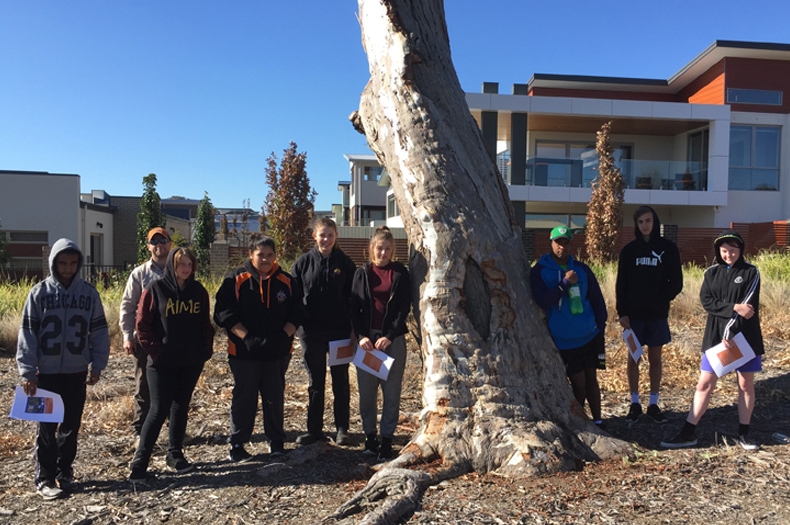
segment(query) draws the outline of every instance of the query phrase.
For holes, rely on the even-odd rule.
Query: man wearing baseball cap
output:
[[[565,226],[557,226],[550,232],[551,248],[549,253],[542,256],[532,269],[530,276],[532,296],[535,301],[545,312],[549,332],[562,359],[576,399],[583,408],[587,401],[593,421],[602,427],[601,397],[597,374],[605,350],[604,335],[607,316],[606,305],[599,285],[590,267],[573,258],[570,247],[573,236],[571,230]]]
[[[164,274],[165,266],[171,246],[171,238],[165,229],[161,227],[155,227],[148,232],[146,246],[152,256],[149,260],[133,269],[126,284],[121,301],[119,322],[123,337],[123,350],[128,355],[132,355],[136,358],[135,375],[133,431],[136,436],[134,446],[136,447],[142,425],[147,415],[150,404],[150,394],[146,375],[147,355],[138,342],[135,331],[135,320],[137,308],[143,289],[153,281],[161,278]]]

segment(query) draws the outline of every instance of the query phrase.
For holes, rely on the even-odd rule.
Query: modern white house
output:
[[[348,160],[351,178],[350,182],[341,181],[338,186],[342,196],[344,205],[342,217],[336,214],[338,224],[353,226],[367,226],[384,224],[386,220],[385,205],[389,183],[382,184],[382,178],[384,171],[374,154],[358,155],[347,154],[343,156]]]
[[[483,83],[483,93],[467,93],[466,102],[507,185],[516,213],[524,218],[524,227],[541,229],[563,224],[583,229],[591,192],[590,183],[597,174],[596,133],[605,122],[612,121],[611,140],[615,150],[615,161],[627,183],[624,212],[627,222],[637,205],[653,205],[664,223],[682,227],[723,228],[732,223],[767,222],[790,218],[790,98],[790,45],[718,40],[680,69],[671,79],[652,79],[534,74],[527,84],[513,84],[511,94],[500,94],[497,83]],[[393,206],[387,213],[388,224],[400,225]],[[345,156],[350,160],[363,156]]]

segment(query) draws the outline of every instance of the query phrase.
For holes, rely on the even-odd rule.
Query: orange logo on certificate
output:
[[[379,372],[382,366],[383,361],[378,358],[371,352],[365,352],[363,359],[363,364],[376,371]]]
[[[743,357],[743,354],[734,341],[729,341],[732,345],[731,349],[725,349],[716,354],[722,365],[726,366]]]
[[[354,353],[354,348],[350,345],[343,346],[339,346],[337,349],[337,358],[340,359],[348,358],[352,358]]]

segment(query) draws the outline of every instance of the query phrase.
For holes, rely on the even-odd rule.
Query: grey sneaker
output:
[[[348,433],[346,428],[340,427],[337,432],[337,435],[335,441],[336,444],[342,446],[346,446],[351,444],[351,439]]]
[[[755,451],[760,450],[761,446],[747,435],[738,435],[738,443],[744,450],[749,451]]]
[[[680,433],[675,436],[667,440],[661,442],[660,445],[666,448],[673,449],[688,448],[697,445],[698,441],[694,436],[687,436]]]
[[[37,492],[45,501],[49,501],[61,498],[65,496],[65,492],[61,488],[57,487],[55,483],[50,481],[46,481],[40,483],[37,488]]]
[[[658,406],[654,404],[648,406],[648,408],[646,412],[647,416],[651,418],[655,422],[661,424],[666,423],[667,419],[662,412]]]
[[[629,412],[626,417],[626,420],[633,423],[637,421],[641,416],[643,412],[642,409],[641,404],[637,403],[631,403],[630,407]]]

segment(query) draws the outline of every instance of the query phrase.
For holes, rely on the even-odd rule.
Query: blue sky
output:
[[[364,139],[347,123],[368,78],[367,61],[361,46],[355,0],[236,0],[225,2],[202,0],[7,0],[0,2],[0,169],[80,174],[82,192],[100,188],[113,195],[140,195],[145,174],[157,173],[159,194],[164,198],[176,195],[199,199],[205,190],[216,207],[238,207],[248,198],[253,209],[260,209],[268,189],[264,181],[265,160],[273,151],[279,159],[291,140],[307,153],[307,171],[317,195],[316,208],[327,209],[340,200],[336,182],[350,178],[345,153],[369,153]],[[484,81],[500,82],[500,93],[510,93],[512,83],[526,83],[534,72],[667,79],[717,39],[790,43],[790,2],[713,0],[653,2],[481,0],[447,0],[445,5],[454,63],[464,90],[480,93]]]

